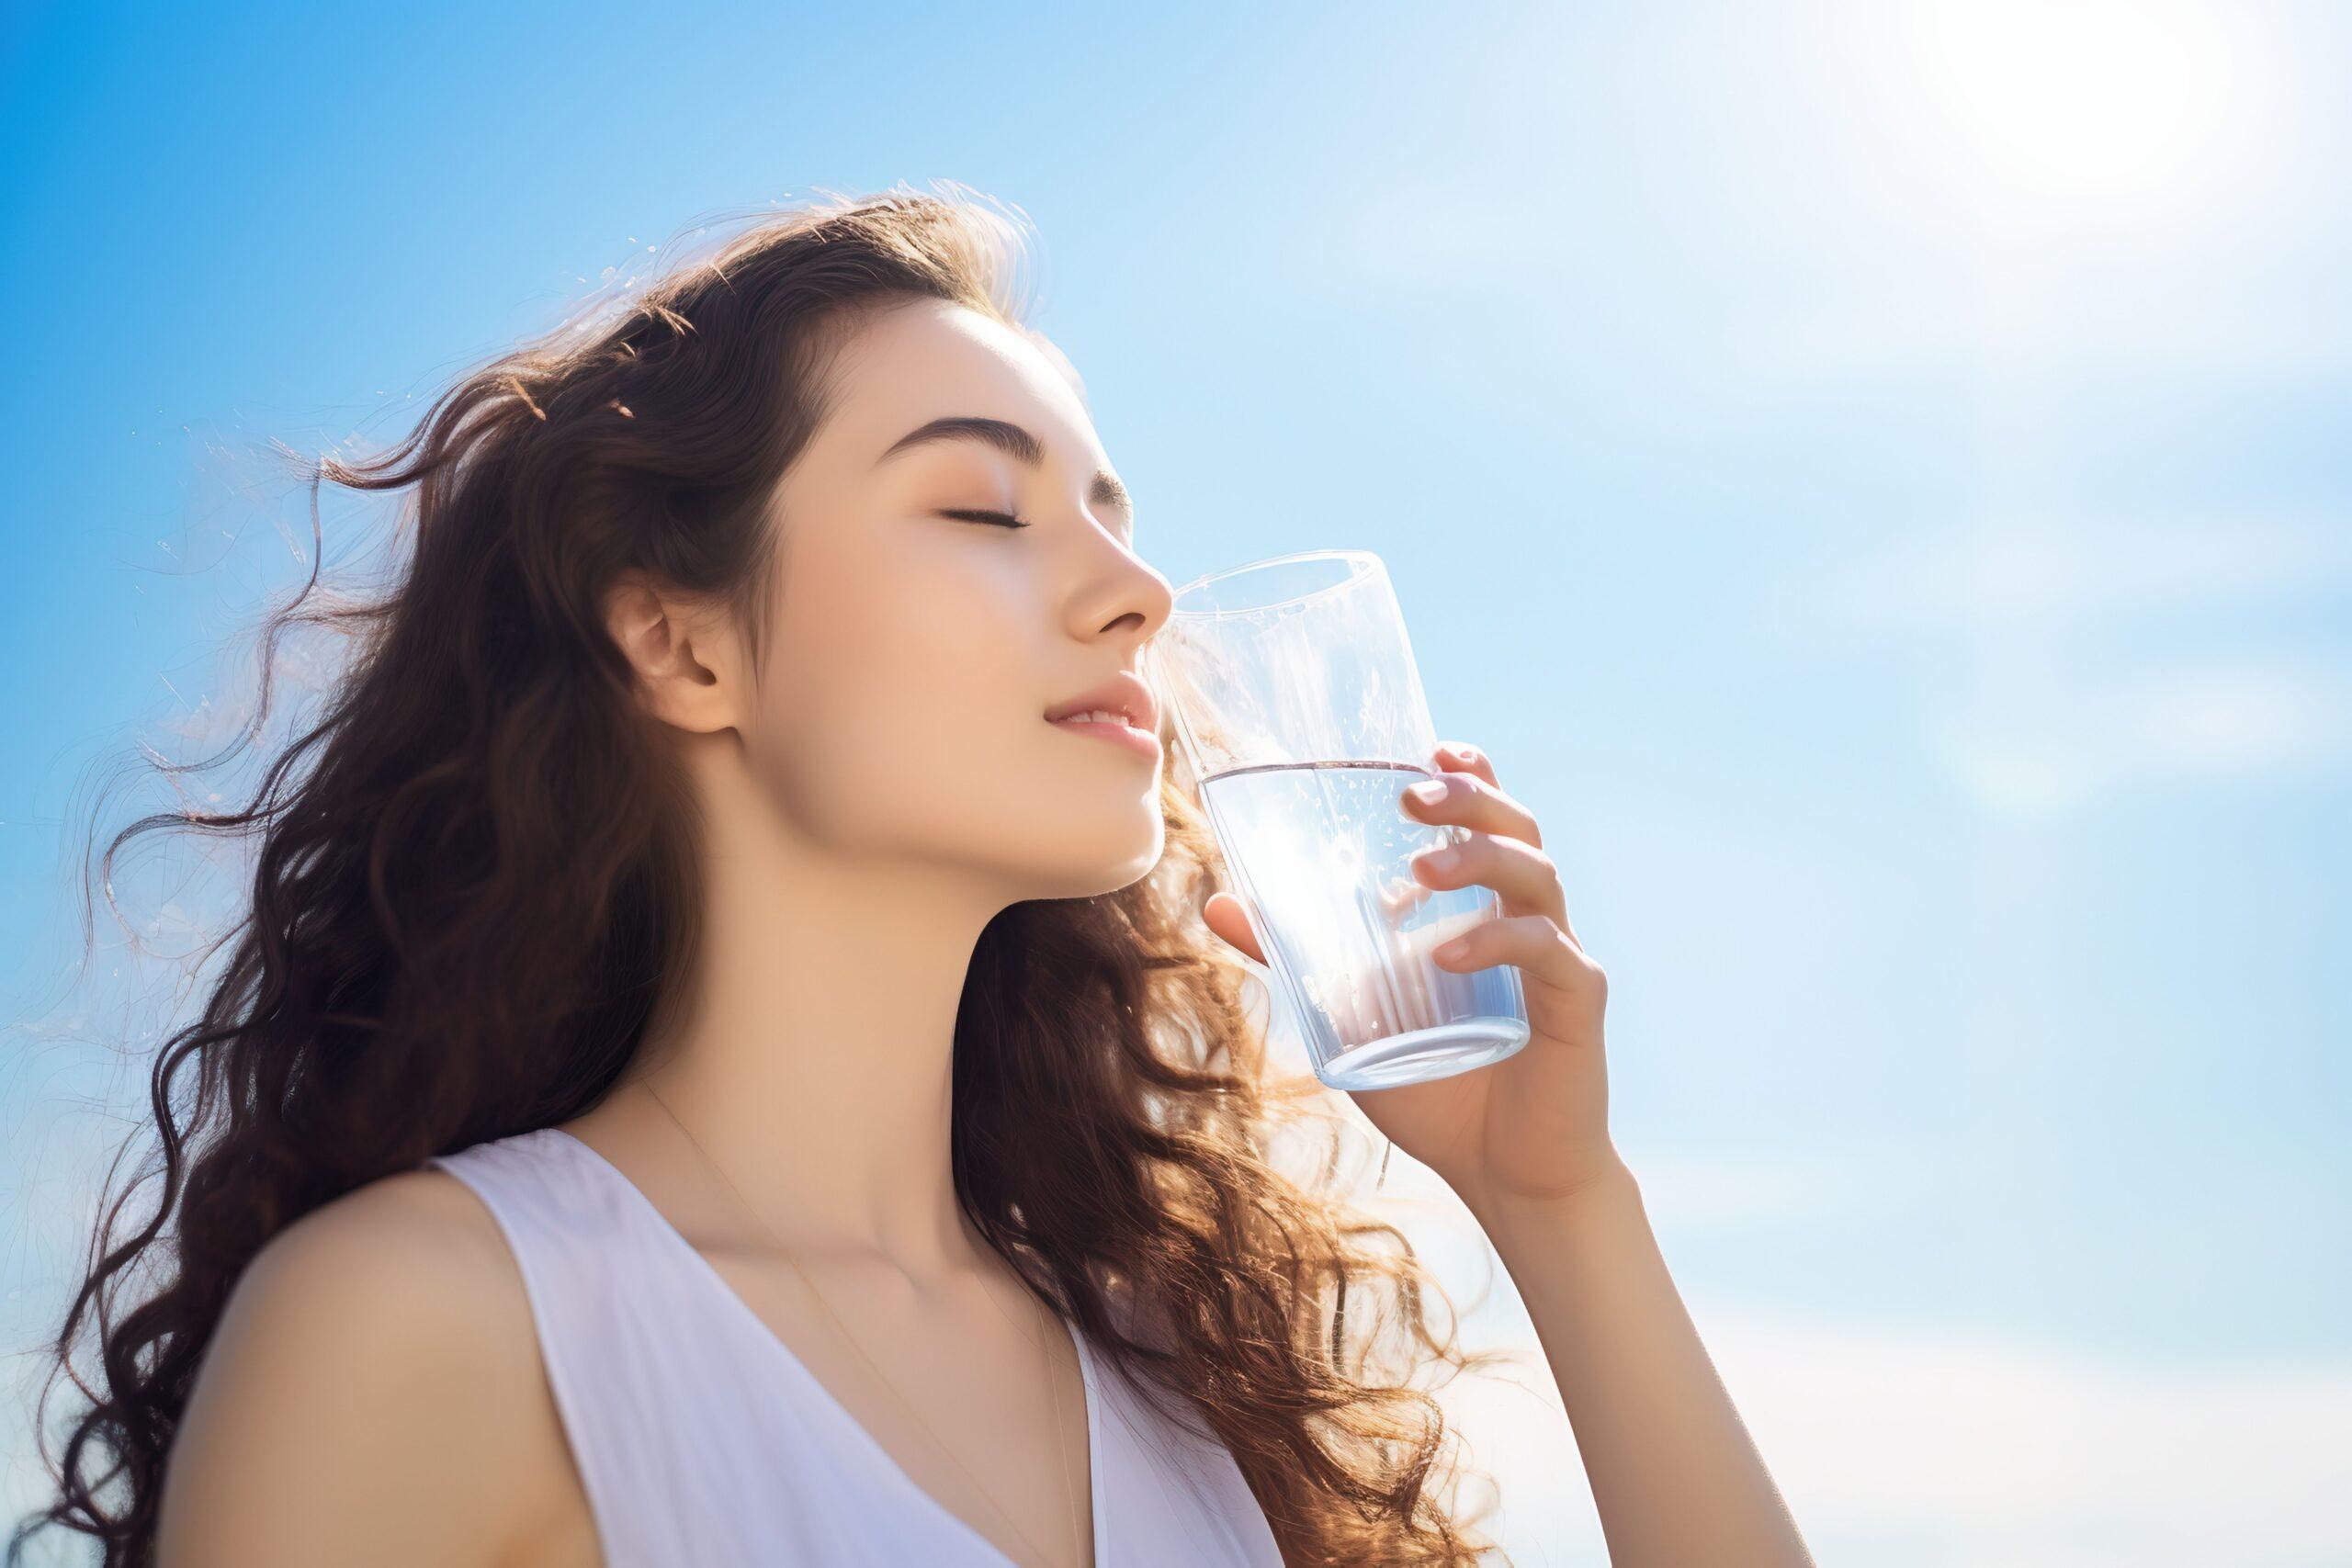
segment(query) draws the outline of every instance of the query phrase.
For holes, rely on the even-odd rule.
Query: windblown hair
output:
[[[689,971],[697,942],[697,819],[681,768],[640,704],[599,608],[615,574],[636,569],[731,611],[764,672],[760,635],[790,517],[769,521],[775,490],[826,412],[826,357],[866,310],[922,298],[969,305],[1037,339],[1005,289],[1020,229],[952,186],[772,209],[583,327],[577,320],[463,376],[381,457],[306,463],[316,540],[318,482],[404,497],[402,570],[369,596],[321,590],[315,547],[308,583],[263,622],[260,708],[237,745],[260,734],[282,635],[298,624],[348,637],[353,653],[314,723],[275,755],[243,810],[158,812],[125,827],[106,848],[105,867],[135,834],[169,827],[254,843],[250,904],[211,950],[230,953],[199,1013],[156,1052],[148,1089],[156,1148],[102,1214],[41,1396],[62,1371],[87,1399],[58,1458],[38,1438],[59,1495],[17,1528],[7,1563],[44,1528],[95,1537],[107,1566],[152,1563],[166,1459],[206,1350],[238,1276],[271,1238],[319,1205],[435,1155],[571,1119],[596,1104],[628,1066],[659,997]],[[1430,1327],[1422,1291],[1442,1292],[1401,1232],[1332,1195],[1329,1182],[1284,1175],[1271,1141],[1296,1108],[1340,1137],[1310,1077],[1275,1074],[1240,986],[1248,973],[1198,918],[1224,867],[1174,748],[1160,797],[1167,852],[1148,876],[1110,895],[1009,906],[984,930],[969,964],[953,1047],[953,1174],[959,1200],[989,1244],[1167,1413],[1229,1447],[1292,1564],[1463,1563],[1494,1550],[1452,1512],[1459,1440],[1412,1373],[1434,1360],[1461,1371],[1491,1359]],[[131,1235],[115,1234],[134,1190],[159,1176],[162,1200]],[[94,1320],[99,1376],[85,1382],[74,1348]]]

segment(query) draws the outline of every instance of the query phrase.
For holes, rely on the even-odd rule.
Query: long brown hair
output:
[[[37,1529],[62,1526],[102,1541],[107,1566],[150,1562],[168,1449],[232,1285],[266,1241],[318,1205],[436,1154],[568,1120],[594,1106],[628,1066],[661,989],[688,971],[698,935],[694,812],[596,610],[614,574],[635,568],[731,607],[755,654],[776,542],[764,505],[821,418],[816,368],[827,342],[863,308],[923,296],[972,306],[1028,333],[1008,288],[1025,223],[952,186],[771,209],[597,318],[571,322],[458,379],[400,443],[371,461],[308,464],[314,531],[318,481],[404,498],[405,569],[373,595],[321,590],[315,547],[309,583],[264,623],[259,732],[279,636],[299,623],[349,637],[353,654],[317,721],[283,748],[242,810],[161,812],[123,828],[105,852],[161,828],[255,840],[250,897],[201,1013],[159,1049],[149,1089],[160,1154],[102,1213],[88,1265],[53,1351],[89,1404],[50,1468],[61,1495],[11,1538],[10,1565]],[[1407,1380],[1432,1357],[1459,1371],[1484,1361],[1424,1319],[1421,1291],[1438,1288],[1402,1233],[1280,1169],[1272,1141],[1283,1127],[1325,1123],[1334,1165],[1343,1123],[1317,1111],[1311,1077],[1269,1075],[1264,1036],[1244,1004],[1242,968],[1198,918],[1223,869],[1180,758],[1162,786],[1167,852],[1147,878],[1104,897],[1013,904],[985,928],[971,959],[953,1043],[953,1171],[959,1199],[988,1242],[1158,1404],[1229,1447],[1293,1564],[1459,1563],[1490,1550],[1449,1506],[1462,1467],[1434,1397]],[[127,1238],[114,1234],[133,1189],[159,1175],[163,1201]],[[96,1387],[73,1366],[73,1346],[94,1317],[100,1348]],[[140,1265],[162,1283],[122,1308]]]

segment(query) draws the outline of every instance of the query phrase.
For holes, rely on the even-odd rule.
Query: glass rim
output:
[[[1362,547],[1331,547],[1302,550],[1236,565],[1197,577],[1172,591],[1170,618],[1202,620],[1256,615],[1298,604],[1351,586],[1382,564],[1376,553]],[[1245,608],[1225,609],[1184,609],[1179,602],[1194,591],[1235,576],[1269,568],[1317,559],[1343,559],[1355,569],[1340,580],[1283,599]]]

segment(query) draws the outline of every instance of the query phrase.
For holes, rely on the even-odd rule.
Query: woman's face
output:
[[[1047,721],[1046,713],[1138,667],[1138,649],[1170,615],[1171,588],[1136,551],[1131,512],[1079,396],[1047,355],[1016,330],[968,307],[928,299],[888,307],[855,329],[834,364],[831,410],[777,492],[779,547],[766,694],[744,738],[761,788],[798,831],[830,850],[959,866],[1003,886],[1005,898],[1092,897],[1146,875],[1163,850],[1159,793],[1164,759]],[[899,443],[933,421],[993,420],[1033,437],[1035,460],[970,434]],[[972,513],[999,513],[1028,524],[1018,528]]]

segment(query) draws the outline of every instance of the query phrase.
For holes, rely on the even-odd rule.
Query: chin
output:
[[[1165,830],[1156,807],[1149,819],[1102,824],[1094,828],[1065,818],[1059,829],[1049,829],[1050,838],[1041,860],[1042,881],[1052,884],[1055,890],[1032,896],[1046,897],[1090,897],[1115,892],[1148,876],[1164,853]]]

